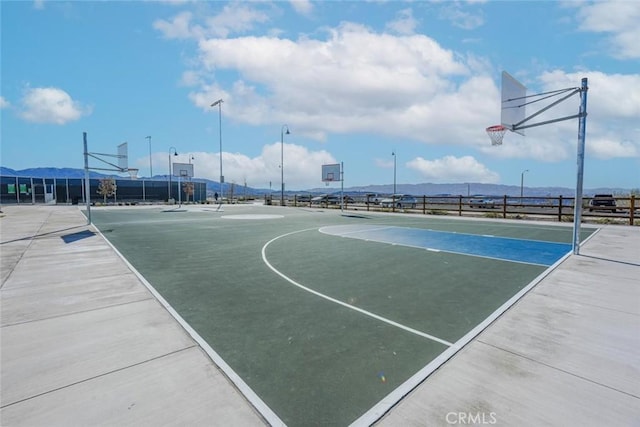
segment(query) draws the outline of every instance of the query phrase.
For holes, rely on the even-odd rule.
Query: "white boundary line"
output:
[[[266,247],[275,240],[289,235],[317,229],[311,228],[284,234],[269,241],[262,247],[262,254],[263,260],[270,269],[283,278],[298,287],[316,295],[398,327],[444,344],[449,347],[437,357],[380,401],[351,424],[351,426],[369,426],[376,422],[403,398],[427,378],[432,373],[464,347],[556,268],[573,254],[568,253],[542,273],[528,285],[506,302],[487,318],[455,343],[451,343],[402,325],[319,293],[299,284],[278,271],[267,260],[265,254]],[[90,225],[115,252],[161,304],[178,322],[201,347],[264,418],[273,426],[286,426],[282,420],[273,412],[241,378],[175,310],[105,237],[95,225]],[[598,228],[581,243],[584,244],[597,234],[600,229]]]
[[[326,234],[341,235],[339,236],[361,232],[391,228],[408,229],[414,229],[423,230],[438,234],[452,234],[477,237],[484,237],[500,239],[521,241],[553,244],[560,245],[571,245],[565,243],[542,240],[528,239],[523,239],[515,237],[501,236],[486,234],[477,234],[462,232],[453,232],[447,231],[413,227],[407,226],[383,226],[367,229],[365,228],[344,233],[336,234],[324,231],[322,229],[336,227],[349,227],[352,225],[334,225],[330,226],[322,227],[321,231]]]
[[[325,231],[324,228],[335,227],[342,227],[340,226],[330,226],[326,227],[322,227],[319,231],[325,234],[335,236],[348,238],[377,243],[388,244],[395,246],[400,246],[431,251],[434,252],[441,252],[459,255],[481,258],[514,263],[544,267],[550,267],[550,265],[495,257],[455,251],[406,244],[402,243],[379,240],[368,238],[365,239],[357,237],[350,236],[350,234],[354,234],[359,232],[392,228],[403,228],[407,229],[412,227],[393,227],[393,226],[359,230],[346,233],[340,233],[336,234]],[[549,242],[524,239],[507,238],[507,239],[537,242],[544,243],[558,243],[556,242]],[[451,233],[454,234],[476,236],[481,236],[465,233]],[[437,232],[440,231],[435,230],[421,229],[422,230]],[[482,236],[487,237],[501,238],[502,237],[490,236]],[[447,232],[439,232],[441,233],[447,233]]]
[[[539,275],[531,282],[502,305],[483,321],[457,341],[454,346],[447,349],[423,368],[398,387],[352,423],[350,426],[356,427],[365,426],[370,426],[379,420],[406,396],[424,381],[437,369],[478,336],[483,331],[488,327],[547,276],[561,264],[572,255],[571,251]],[[583,244],[597,234],[600,229],[599,228],[582,242]]]
[[[454,344],[434,336],[401,324],[386,318],[349,304],[326,295],[305,286],[295,281],[284,274],[271,265],[267,259],[266,254],[266,249],[270,244],[279,239],[285,237],[295,234],[308,231],[316,230],[316,227],[307,229],[295,231],[278,236],[272,239],[265,244],[262,249],[262,258],[265,264],[275,273],[290,283],[299,288],[329,301],[360,313],[403,330],[445,345],[449,347],[454,346]]]
[[[242,379],[205,340],[201,337],[155,289],[115,247],[100,231],[95,225],[90,224],[104,240],[108,244],[160,303],[175,319],[183,328],[198,344],[207,354],[213,362],[227,377],[238,389],[245,398],[271,426],[287,426],[271,409]]]

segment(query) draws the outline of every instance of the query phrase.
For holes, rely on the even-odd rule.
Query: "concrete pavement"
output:
[[[0,219],[2,272],[1,303],[1,395],[0,424],[4,426],[175,425],[226,425],[249,426],[265,425],[265,421],[194,340],[159,302],[100,235],[94,233],[77,207],[37,205],[33,206],[3,206],[4,216]]]
[[[117,254],[87,223],[76,206],[3,206],[0,221],[1,287],[0,422],[2,426],[133,425],[218,425],[249,426],[266,425],[266,421],[191,336]],[[583,246],[580,256],[570,256],[501,317],[390,410],[378,424],[383,426],[480,425],[640,425],[640,227],[605,226]]]
[[[449,425],[560,426],[639,426],[640,419],[640,227],[606,226],[582,246],[579,256],[572,255],[469,344],[395,406],[377,425],[382,426],[445,426]]]

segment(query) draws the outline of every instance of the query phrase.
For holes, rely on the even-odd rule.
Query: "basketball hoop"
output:
[[[137,174],[139,170],[140,169],[132,168],[128,168],[127,170],[130,175],[130,179],[132,180],[136,180],[137,178]]]
[[[493,146],[501,145],[505,133],[507,128],[501,125],[495,125],[486,128],[486,131],[490,138]]]

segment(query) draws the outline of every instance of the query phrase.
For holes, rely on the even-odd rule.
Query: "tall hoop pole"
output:
[[[171,197],[172,170],[171,157],[171,152],[173,149],[174,155],[174,156],[178,156],[178,153],[176,148],[172,146],[169,149],[168,162],[169,172],[168,177],[169,175],[168,184],[168,202],[170,201]],[[180,191],[179,187],[178,189],[178,193]]]
[[[284,191],[285,187],[284,178],[284,171],[283,173],[284,168],[283,161],[284,145],[284,136],[285,132],[284,131],[286,127],[286,134],[289,135],[290,133],[288,126],[288,125],[284,124],[281,128],[281,162],[280,166],[281,172],[281,197],[280,206],[284,206]]]
[[[87,132],[83,132],[84,161],[84,166],[85,172],[84,170],[85,188],[85,199],[87,214],[87,225],[91,225],[91,215],[90,204],[91,206],[90,197],[90,181],[88,159]]]
[[[396,152],[395,148],[392,152],[392,155],[394,159],[394,169],[393,186],[393,194],[395,197],[396,191]]]
[[[223,170],[222,147],[222,131],[221,110],[221,106],[223,102],[223,99],[220,99],[211,104],[211,108],[212,107],[218,106],[219,112],[219,146],[220,154],[219,152],[220,160],[219,158],[220,178],[220,199],[219,210],[222,205],[223,197],[223,192],[224,188],[223,185],[224,181]]]
[[[149,176],[151,180],[153,178],[152,161],[152,157],[151,140],[151,136],[148,136],[144,139],[148,139],[149,149],[149,156],[150,170],[150,174]]]
[[[583,180],[584,172],[585,139],[586,131],[587,104],[588,78],[583,78],[581,89],[581,101],[579,115],[578,144],[577,149],[577,179],[574,206],[574,218],[573,241],[573,254],[579,255],[580,241],[580,231],[582,212]]]

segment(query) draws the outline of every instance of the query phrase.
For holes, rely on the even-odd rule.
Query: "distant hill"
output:
[[[38,178],[84,178],[84,169],[64,168],[32,168],[20,170],[15,170],[4,167],[0,167],[0,175],[5,176],[31,177]],[[90,178],[99,178],[113,176],[117,175],[104,174],[92,171],[90,171]]]
[[[454,183],[446,184],[423,183],[419,184],[396,184],[396,193],[401,194],[423,195],[480,196],[501,197],[505,195],[515,197],[520,196],[521,186],[477,183]],[[575,188],[555,187],[524,187],[523,196],[528,197],[556,197],[561,195],[565,197],[573,197],[575,193]],[[345,192],[387,194],[393,193],[393,184],[387,184],[345,188]],[[596,188],[596,189],[583,189],[584,195],[592,195],[598,193],[623,194],[629,194],[630,190],[621,188]],[[319,187],[309,190],[310,192],[329,193],[340,191],[334,187],[328,188]]]
[[[511,185],[472,183],[458,183],[444,184],[423,183],[419,184],[396,184],[396,192],[415,195],[455,195],[470,196],[479,195],[495,197],[520,195],[520,187]],[[84,169],[43,167],[18,170],[0,166],[0,176],[10,176],[44,178],[84,178]],[[569,197],[574,196],[575,189],[562,187],[524,187],[524,196],[529,197],[564,196]],[[344,189],[348,194],[363,193],[391,194],[393,190],[393,184],[376,185],[348,187]],[[256,188],[235,184],[234,193],[240,195],[244,194],[259,195],[268,194],[274,191],[267,189]],[[593,189],[584,189],[584,194],[587,196],[599,193],[612,194],[629,194],[631,190],[622,188],[595,188]],[[333,187],[319,187],[301,191],[287,191],[286,194],[307,193],[314,193],[318,194],[339,192],[339,188]],[[211,192],[219,191],[220,183],[206,179],[194,178],[194,181],[206,183],[207,190]],[[127,179],[124,175],[106,174],[90,171],[90,178],[114,177],[121,179]],[[167,180],[166,175],[155,175],[153,180]],[[231,184],[225,183],[225,193],[229,191]]]

